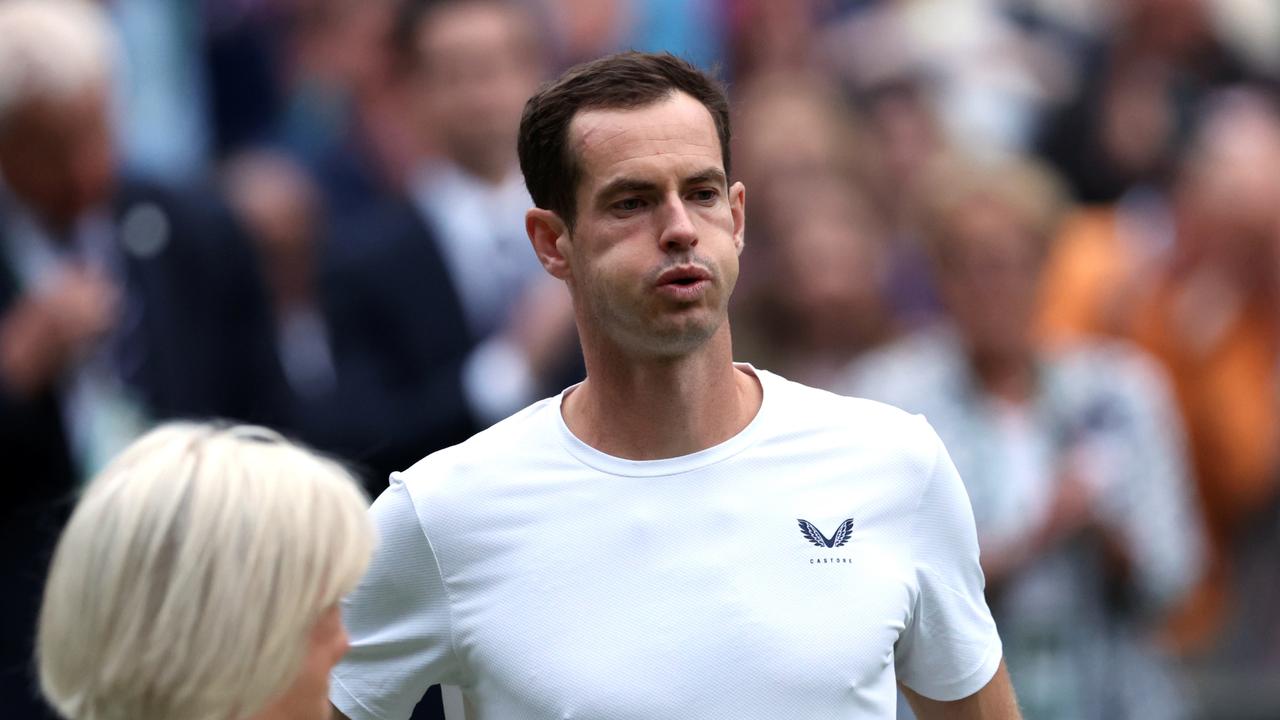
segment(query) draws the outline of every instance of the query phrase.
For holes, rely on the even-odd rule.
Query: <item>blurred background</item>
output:
[[[76,485],[137,434],[163,418],[216,416],[272,424],[353,464],[375,495],[389,474],[582,377],[567,293],[538,268],[522,229],[528,198],[516,164],[515,137],[522,104],[540,83],[573,63],[621,49],[671,50],[726,80],[734,110],[733,176],[748,186],[748,243],[732,311],[737,359],[833,391],[881,399],[928,416],[953,454],[973,501],[991,602],[1028,720],[1280,718],[1280,154],[1280,3],[1262,0],[0,0],[0,448],[8,463],[0,496],[0,614],[4,619],[0,689],[15,718],[44,717],[29,694],[29,633],[50,545]]]

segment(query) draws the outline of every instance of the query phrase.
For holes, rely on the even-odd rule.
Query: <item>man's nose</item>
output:
[[[666,201],[662,216],[663,225],[660,240],[660,246],[665,251],[673,251],[686,249],[697,244],[698,240],[697,230],[681,197],[676,197]]]

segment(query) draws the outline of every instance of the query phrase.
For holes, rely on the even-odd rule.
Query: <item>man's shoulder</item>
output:
[[[933,453],[936,449],[936,436],[922,416],[910,413],[890,404],[862,397],[845,395],[787,380],[775,375],[772,402],[776,401],[776,413],[781,420],[780,426],[789,434],[806,435],[816,440],[826,437],[836,443],[858,451],[873,449],[879,452]]]

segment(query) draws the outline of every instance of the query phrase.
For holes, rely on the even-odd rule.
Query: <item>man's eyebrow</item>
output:
[[[705,183],[710,183],[718,185],[722,187],[727,187],[727,178],[724,172],[717,168],[709,168],[685,178],[684,183],[686,186]]]
[[[637,193],[653,191],[657,185],[649,181],[625,177],[620,177],[609,182],[600,190],[597,196],[604,201],[619,194],[636,192]]]
[[[607,183],[597,194],[600,201],[605,202],[618,195],[628,193],[644,193],[654,191],[658,186],[654,182],[637,178],[624,176],[615,179]],[[727,178],[723,171],[718,168],[710,167],[683,178],[682,185],[686,187],[704,183],[716,184],[722,187],[727,187]]]

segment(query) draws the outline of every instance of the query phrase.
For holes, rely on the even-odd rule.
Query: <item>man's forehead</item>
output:
[[[674,93],[667,99],[640,107],[627,109],[589,109],[576,114],[569,127],[569,141],[585,172],[595,174],[621,162],[666,156],[685,157],[704,163],[710,159],[722,167],[719,138],[712,115],[700,102],[684,93]]]

